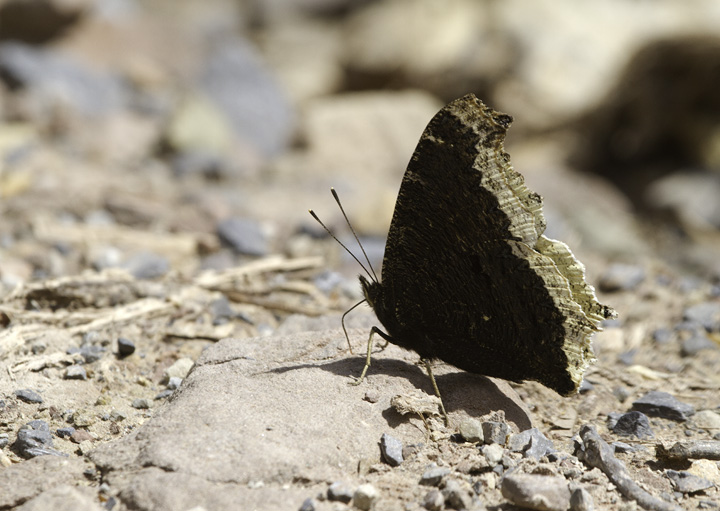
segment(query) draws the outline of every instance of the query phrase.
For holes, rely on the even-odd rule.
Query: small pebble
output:
[[[58,428],[56,431],[56,435],[61,438],[67,438],[71,436],[76,430],[72,427],[64,427],[62,428]]]
[[[508,448],[513,452],[522,452],[524,458],[530,458],[539,459],[551,452],[554,452],[554,446],[551,440],[547,439],[537,428],[532,428],[511,436],[508,442]]]
[[[130,355],[134,353],[136,349],[135,345],[132,341],[128,339],[120,336],[117,340],[118,348],[118,353],[121,357],[125,357]]]
[[[482,452],[491,468],[499,464],[502,459],[504,453],[504,449],[501,445],[497,444],[483,445]]]
[[[170,390],[175,390],[179,388],[182,382],[182,378],[178,377],[172,377],[168,380],[167,387]]]
[[[316,511],[316,507],[314,499],[310,498],[306,498],[303,502],[298,511]]]
[[[87,373],[85,368],[79,365],[73,365],[68,367],[67,367],[64,375],[64,379],[69,380],[87,380]]]
[[[671,330],[667,328],[659,328],[654,331],[652,335],[655,343],[662,345],[669,343],[673,339],[673,334]]]
[[[180,358],[164,371],[164,381],[167,382],[173,377],[185,378],[194,364],[194,360],[187,358]]]
[[[138,280],[145,280],[154,279],[163,276],[170,271],[170,263],[164,256],[150,252],[141,252],[131,257],[120,266],[126,270]]]
[[[653,438],[654,434],[650,426],[649,418],[641,412],[635,411],[630,411],[620,416],[617,420],[610,428],[614,433],[623,436],[634,436],[640,439]]]
[[[633,350],[626,351],[618,355],[618,361],[625,366],[629,366],[634,364],[634,359],[636,355],[637,351],[636,349],[631,349]]]
[[[98,360],[102,357],[106,350],[101,346],[91,345],[87,345],[80,348],[80,353],[87,364],[92,363]]]
[[[633,410],[640,411],[651,417],[659,417],[677,421],[685,421],[696,412],[691,405],[679,401],[675,397],[668,393],[660,391],[651,391],[633,403]]]
[[[43,398],[37,393],[29,389],[20,389],[15,391],[14,390],[14,395],[19,399],[27,403],[38,403],[38,404],[43,402]]]
[[[268,254],[268,244],[264,233],[260,225],[256,220],[247,218],[230,218],[220,222],[217,227],[217,233],[220,239],[236,251],[247,255],[258,256],[262,256]]]
[[[594,384],[586,379],[584,379],[581,383],[580,387],[579,387],[578,391],[580,394],[584,394],[594,389]]]
[[[475,443],[480,443],[484,441],[483,426],[477,419],[469,418],[460,423],[459,432],[465,441]]]
[[[93,438],[87,430],[79,429],[74,431],[70,437],[71,441],[79,445],[81,442],[94,440]]]
[[[333,501],[337,501],[345,503],[349,503],[353,497],[353,489],[343,482],[337,481],[330,485],[327,491],[327,496],[328,500]]]
[[[399,466],[404,461],[402,451],[402,442],[394,437],[385,433],[381,437],[380,443],[381,453],[384,461],[392,467]]]
[[[438,467],[433,464],[426,469],[423,474],[420,480],[420,484],[428,486],[438,486],[444,477],[448,475],[451,472],[449,468],[445,467]]]
[[[487,421],[482,423],[484,442],[487,444],[499,444],[504,446],[511,431],[510,427],[506,422]]]
[[[53,442],[48,423],[41,420],[33,420],[19,428],[16,441],[14,445],[16,450],[25,458],[32,458],[37,456],[48,455],[66,456],[52,448]]]
[[[150,403],[147,399],[143,398],[140,398],[133,400],[131,404],[132,407],[138,409],[149,409],[150,407]]]
[[[517,506],[536,510],[565,510],[569,508],[571,495],[567,482],[564,478],[552,476],[524,474],[509,474],[502,479],[501,486],[502,495]]]
[[[216,325],[222,324],[235,316],[235,312],[233,310],[227,297],[223,296],[210,303],[209,310],[213,317],[213,324]]]
[[[451,479],[446,481],[445,485],[442,491],[442,493],[448,506],[454,509],[461,510],[470,508],[472,504],[472,500],[468,491],[464,489],[458,480]]]
[[[442,493],[436,489],[431,489],[425,496],[423,500],[423,506],[429,511],[441,511],[443,508],[445,503],[445,499]]]
[[[379,401],[380,397],[379,393],[377,391],[373,390],[369,390],[365,393],[364,398],[364,400],[370,403],[376,403]]]
[[[33,354],[37,355],[42,353],[47,349],[47,345],[43,342],[42,341],[38,341],[32,344],[31,350]]]
[[[94,424],[95,422],[94,416],[90,414],[83,410],[80,410],[73,413],[71,419],[73,424],[77,427],[88,427]]]
[[[110,413],[110,417],[113,421],[118,422],[123,420],[127,418],[127,414],[125,412],[117,410],[112,410]]]
[[[570,498],[570,507],[571,511],[594,511],[594,502],[592,497],[588,491],[581,487],[579,487],[572,490]]]
[[[613,395],[622,403],[626,401],[629,397],[631,394],[630,390],[623,386],[618,386],[613,389]]]
[[[614,442],[610,445],[614,448],[614,453],[628,453],[633,452],[637,449],[633,446],[624,442],[621,442],[617,441],[619,442]]]
[[[159,400],[166,399],[171,396],[174,392],[175,391],[168,389],[166,389],[155,395],[153,399],[155,400]]]
[[[363,484],[358,487],[353,496],[353,505],[363,511],[369,511],[375,503],[380,497],[378,490],[370,484]]]

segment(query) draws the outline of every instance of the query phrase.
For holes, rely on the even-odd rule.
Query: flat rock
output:
[[[293,480],[320,481],[344,481],[353,486],[365,482],[357,477],[358,461],[379,462],[378,433],[392,429],[392,435],[407,445],[425,441],[424,432],[393,410],[389,402],[393,396],[419,390],[433,394],[429,378],[416,363],[416,356],[392,345],[375,355],[366,381],[360,386],[348,386],[349,376],[361,372],[364,356],[347,356],[342,329],[269,338],[225,339],[206,349],[171,400],[160,405],[155,415],[138,430],[123,439],[102,445],[89,455],[105,475],[105,480],[120,492],[118,497],[131,508],[165,510],[202,506],[208,509],[233,508],[241,501],[247,509],[298,509],[307,498],[327,489],[322,484],[300,488],[291,484]],[[452,422],[458,422],[469,416],[480,417],[496,409],[503,409],[507,418],[525,430],[532,422],[513,390],[506,383],[473,375],[438,364],[434,372]],[[377,404],[362,399],[368,390],[376,390],[379,396]],[[351,339],[364,338],[367,330],[350,330]]]
[[[651,391],[633,403],[633,410],[642,412],[649,416],[660,417],[677,421],[684,421],[694,414],[695,410],[691,405],[681,402],[669,393],[660,391]]]
[[[503,478],[501,489],[503,496],[515,505],[525,508],[544,511],[565,510],[569,508],[571,494],[566,480],[559,477],[524,474],[512,474]]]
[[[666,474],[673,484],[674,488],[681,493],[694,493],[705,490],[714,486],[714,483],[709,480],[686,471],[667,470]]]
[[[97,496],[95,490],[89,487],[76,487],[66,484],[49,489],[36,497],[16,508],[16,511],[44,511],[52,509],[54,511],[102,511],[103,509],[97,501]]]
[[[2,470],[2,477],[0,477],[0,509],[9,509],[14,508],[22,503],[34,498],[46,491],[61,485],[73,485],[82,478],[83,471],[86,465],[79,458],[68,458],[53,456],[39,456],[18,464],[13,465]],[[61,508],[48,507],[44,509],[63,509]]]

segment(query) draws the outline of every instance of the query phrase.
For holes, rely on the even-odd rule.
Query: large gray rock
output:
[[[366,382],[358,386],[348,385],[350,375],[359,374],[364,357],[348,357],[341,329],[274,338],[226,339],[206,349],[174,396],[137,432],[121,440],[100,447],[90,454],[112,488],[119,491],[120,499],[132,508],[162,510],[201,506],[207,509],[231,508],[242,502],[245,509],[297,509],[305,499],[326,489],[324,485],[293,485],[293,481],[343,480],[353,485],[365,482],[356,475],[359,461],[379,462],[378,435],[392,427],[392,434],[406,444],[424,442],[424,433],[392,409],[390,399],[395,395],[420,390],[433,394],[428,376],[415,364],[417,356],[392,346],[375,355]],[[523,429],[530,426],[530,418],[507,384],[461,372],[445,366],[436,367],[436,377],[452,421],[485,414],[492,409],[504,409],[507,418]],[[362,398],[370,388],[378,392],[379,400],[372,404]],[[351,339],[365,338],[366,330],[351,331]]]
[[[51,456],[38,456],[22,463],[16,464],[2,470],[0,480],[0,509],[10,509],[37,497],[43,493],[64,485],[73,485],[83,479],[83,471],[86,466],[80,459]]]

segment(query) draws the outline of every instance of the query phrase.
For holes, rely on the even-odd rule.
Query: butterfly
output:
[[[468,372],[519,382],[533,379],[564,396],[578,392],[585,371],[594,360],[591,337],[605,319],[616,317],[615,310],[598,302],[593,288],[585,280],[585,268],[574,256],[566,244],[543,236],[546,224],[542,211],[542,197],[526,188],[523,177],[514,170],[502,144],[513,117],[492,110],[471,94],[450,103],[435,115],[422,134],[402,180],[386,244],[380,279],[373,272],[359,277],[365,299],[385,329],[373,327],[368,342],[367,360],[359,381],[367,374],[374,335],[418,354],[428,370],[436,395],[441,396],[432,373],[431,362],[438,359]]]

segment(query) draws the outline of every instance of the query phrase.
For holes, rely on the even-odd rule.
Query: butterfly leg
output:
[[[441,395],[433,374],[430,359],[422,359],[423,364],[424,364],[432,383],[433,388],[436,395],[440,401],[440,406],[444,419],[446,427],[449,423],[449,418],[445,409]]]
[[[373,341],[373,335],[378,334],[389,343],[390,339],[389,335],[383,332],[377,327],[373,326],[370,333],[367,346],[367,356],[365,365],[359,378],[350,384],[355,385],[359,385],[364,379],[366,375],[367,371],[371,364],[371,357]]]

